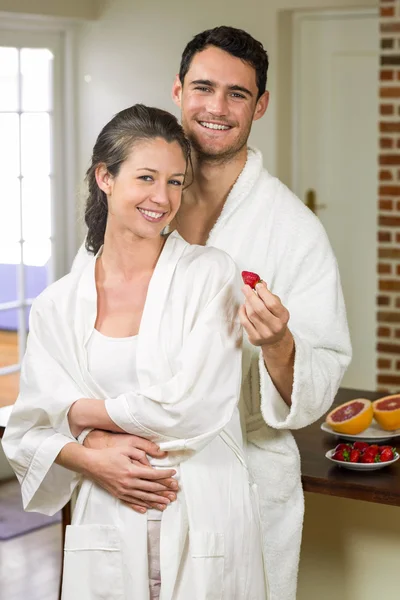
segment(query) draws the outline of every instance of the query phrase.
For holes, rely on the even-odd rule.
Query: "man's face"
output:
[[[252,123],[263,115],[268,105],[268,91],[257,101],[258,92],[255,69],[247,63],[214,46],[210,46],[194,56],[185,78],[183,87],[178,76],[173,85],[173,99],[182,110],[182,124],[192,145],[199,155],[210,160],[224,161],[230,159],[246,146]]]

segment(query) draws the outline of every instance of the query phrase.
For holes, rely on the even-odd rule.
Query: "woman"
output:
[[[87,245],[94,257],[83,269],[71,273],[45,290],[32,306],[28,346],[21,373],[21,389],[4,438],[4,449],[20,480],[25,508],[52,514],[68,502],[75,487],[80,484],[72,525],[66,531],[63,589],[63,600],[146,600],[160,597],[164,600],[265,600],[268,595],[262,556],[257,506],[243,457],[238,405],[241,375],[241,332],[237,317],[239,283],[234,263],[223,251],[188,244],[176,233],[162,235],[178,210],[189,159],[189,145],[175,117],[163,111],[138,105],[118,113],[103,129],[96,142],[88,174],[89,196],[86,207]],[[139,514],[99,485],[105,451],[88,450],[76,442],[81,433],[91,427],[139,435],[157,443],[168,455],[151,463],[165,471],[164,477],[176,476],[180,487],[177,499],[162,511]],[[127,471],[138,456],[126,454]]]

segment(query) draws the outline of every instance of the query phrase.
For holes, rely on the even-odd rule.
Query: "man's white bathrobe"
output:
[[[161,529],[161,600],[261,600],[267,600],[256,486],[251,483],[245,462],[238,404],[241,384],[242,336],[237,314],[240,277],[234,263],[227,254],[215,249],[189,245],[175,232],[167,240],[150,282],[138,338],[136,370],[141,389],[106,399],[106,408],[113,421],[126,431],[158,442],[170,454],[159,466],[176,466],[181,487],[177,502],[171,503],[163,515]],[[80,397],[107,398],[92,378],[87,366],[87,343],[93,331],[97,310],[97,298],[94,273],[95,256],[81,269],[77,269],[48,288],[37,298],[32,308],[27,351],[22,365],[20,394],[14,408],[3,440],[4,450],[20,480],[25,509],[53,514],[69,500],[81,477],[53,462],[65,444],[75,441],[69,429],[67,414],[72,403]],[[147,516],[138,514],[88,480],[83,480],[75,508],[72,525],[67,527],[62,600],[148,600]]]
[[[264,169],[260,152],[249,147],[247,162],[226,200],[223,210],[208,239],[207,245],[222,249],[234,259],[240,269],[257,272],[290,312],[289,328],[295,339],[294,381],[291,408],[285,404],[273,384],[264,365],[260,349],[252,346],[246,339],[244,345],[241,414],[247,437],[246,454],[251,473],[258,486],[266,563],[267,567],[271,600],[295,600],[304,508],[299,452],[290,430],[307,426],[321,417],[330,407],[351,358],[351,347],[337,263],[325,231],[317,217],[284,185]],[[76,267],[88,259],[83,246],[76,257]]]
[[[317,217],[283,184],[264,169],[261,152],[249,148],[247,163],[228,196],[222,212],[209,237],[207,244],[224,250],[233,258],[240,269],[257,272],[290,312],[289,328],[295,340],[294,378],[291,408],[285,404],[273,384],[265,367],[260,349],[251,345],[245,335],[243,365],[242,398],[246,419],[248,464],[258,486],[271,600],[295,600],[304,508],[299,451],[290,430],[305,427],[320,418],[330,407],[351,358],[351,347],[337,263],[325,231]]]

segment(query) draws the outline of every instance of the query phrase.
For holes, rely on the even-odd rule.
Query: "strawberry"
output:
[[[387,462],[393,460],[394,456],[394,450],[396,450],[392,448],[387,446],[382,449],[380,455],[380,460],[383,462]]]
[[[378,445],[374,444],[375,445],[370,445],[364,452],[364,453],[366,452],[374,456],[374,457],[378,455],[380,451],[380,449]]]
[[[257,273],[246,271],[242,271],[242,278],[245,284],[249,285],[252,289],[255,289],[256,284],[262,281],[261,280],[261,279]]]
[[[371,463],[376,462],[380,462],[380,456],[378,446],[374,445],[373,446],[369,446],[362,454],[360,461],[361,462]]]
[[[360,461],[362,463],[371,463],[378,462],[374,459],[377,458],[370,454],[368,454],[364,452],[361,456]]]
[[[349,453],[347,450],[341,449],[343,450],[335,451],[335,452],[332,457],[335,460],[344,462],[348,462],[349,460]]]
[[[353,448],[359,450],[361,453],[369,447],[369,445],[367,442],[357,441],[353,443]]]
[[[339,443],[335,448],[335,452],[344,451],[351,453],[352,447],[350,444],[343,443]]]
[[[358,463],[360,459],[361,454],[360,450],[356,449],[352,449],[350,453],[349,461],[353,463]]]
[[[380,453],[382,453],[382,451],[386,449],[390,449],[394,451],[396,450],[396,449],[388,445],[383,445],[385,446],[380,446],[379,449]]]

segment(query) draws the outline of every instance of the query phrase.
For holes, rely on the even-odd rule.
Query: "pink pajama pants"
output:
[[[161,584],[160,563],[160,540],[161,520],[148,520],[148,554],[149,576],[150,600],[159,600]]]

